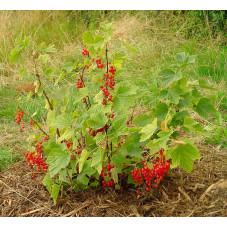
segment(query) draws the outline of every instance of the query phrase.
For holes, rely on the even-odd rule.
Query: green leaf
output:
[[[171,155],[172,161],[171,168],[176,168],[174,167],[181,166],[186,172],[190,173],[192,169],[193,165],[193,161],[197,159],[200,159],[200,155],[198,150],[194,145],[190,144],[185,144],[176,148],[171,151]]]
[[[152,118],[152,117],[147,114],[142,114],[138,116],[133,120],[133,124],[137,125],[139,127],[143,127],[147,125],[147,124],[151,124],[153,119]]]
[[[23,77],[24,77],[26,73],[26,69],[24,68],[22,69],[20,69],[19,72],[19,79],[23,79]]]
[[[46,44],[43,42],[40,47],[40,51],[47,53],[56,53],[57,51],[57,49],[53,46],[55,45],[50,45],[47,47],[46,48]]]
[[[56,81],[54,85],[55,87],[63,78],[64,80],[64,78],[66,74],[63,72],[62,72],[59,77]]]
[[[91,168],[90,164],[91,166],[91,160],[86,160],[84,164],[83,169],[81,172],[81,174],[88,175],[88,177],[91,177],[95,172],[96,174],[96,170],[92,168]]]
[[[47,115],[46,122],[48,129],[52,124],[52,122],[55,118],[55,110],[49,110],[49,111]]]
[[[105,41],[103,37],[99,35],[97,37],[96,35],[94,42],[94,46],[95,50],[102,49],[104,47],[105,43]]]
[[[118,175],[117,168],[113,168],[109,171],[112,173],[112,177],[114,181],[114,183],[118,183]]]
[[[185,131],[187,131],[191,132],[189,131],[203,132],[203,130],[200,124],[193,119],[189,117],[187,117],[184,119],[184,123],[183,128],[186,129],[184,128],[188,129]]]
[[[160,103],[156,105],[155,108],[155,117],[156,117],[160,120],[164,120],[168,112],[168,105],[165,103]]]
[[[199,79],[199,85],[200,87],[210,89],[217,90],[213,85],[209,84],[206,80],[202,79]]]
[[[47,54],[43,55],[41,55],[38,57],[38,61],[39,60],[41,64],[46,64],[49,60],[49,55]]]
[[[104,151],[103,149],[101,149],[97,150],[97,151],[93,153],[92,157],[91,161],[92,159],[91,166],[91,167],[95,166],[100,163],[102,163],[103,159]]]
[[[127,137],[124,144],[123,143],[122,148],[123,150],[124,148],[127,153],[124,153],[125,156],[129,155],[131,157],[142,158],[142,156],[143,150],[139,147],[143,144],[139,142],[140,135],[139,134],[135,134],[130,137]],[[122,155],[123,153],[121,149],[121,151]],[[137,135],[139,136],[134,136]]]
[[[84,98],[87,96],[88,96],[88,89],[86,86],[85,88],[81,88],[77,94],[75,98],[74,103],[75,104],[79,102]]]
[[[108,118],[103,114],[105,113],[99,112],[98,114],[94,115],[92,115],[90,119],[87,122],[90,127],[94,129],[98,129],[104,127],[108,121]]]
[[[20,52],[16,49],[14,49],[13,51],[12,49],[9,60],[10,64],[14,64],[14,63],[18,62],[18,61],[20,57]]]
[[[152,155],[159,151],[161,147],[160,142],[159,140],[151,140],[147,145],[146,143],[146,147],[150,149],[149,153],[151,154],[149,155]]]
[[[60,129],[60,130],[64,128],[72,125],[74,117],[72,114],[64,113],[58,116],[53,120],[52,125],[55,126],[55,127]]]
[[[79,160],[79,172],[81,172],[86,161],[89,156],[89,154],[87,150],[85,149],[83,149],[81,155],[80,159]]]
[[[62,87],[62,88],[51,94],[49,94],[49,98],[57,100],[64,101],[64,99],[68,94],[69,96],[69,88],[67,87]]]
[[[177,104],[178,104],[180,99],[180,95],[184,94],[183,93],[183,91],[179,86],[175,86],[169,89],[168,90],[168,98],[172,103]]]
[[[140,143],[141,142],[145,141],[151,137],[157,128],[157,118],[155,118],[152,123],[153,124],[149,124],[147,125],[143,128],[142,129],[140,132],[142,134],[140,139]]]
[[[68,73],[72,72],[72,71],[74,67],[74,63],[70,62],[68,62],[64,64],[63,69],[65,69]]]
[[[53,179],[51,177],[48,171],[43,179],[42,183],[46,186],[47,190],[51,193],[51,188],[54,183],[55,183]]]
[[[187,55],[185,52],[180,52],[182,53],[178,53],[174,58],[177,62],[182,63],[184,63],[186,59]]]
[[[127,165],[128,160],[125,158],[126,157],[120,154],[114,154],[112,157],[112,161],[114,165],[118,168],[118,169],[120,173],[123,167],[123,163],[126,163]]]
[[[183,111],[177,112],[174,117],[175,120],[178,120],[183,121],[185,117],[189,117],[191,115],[187,112],[189,111],[184,110]]]
[[[201,116],[205,118],[208,118],[208,114],[214,114],[216,111],[214,107],[211,103],[211,100],[208,98],[201,98],[199,101],[199,102],[196,107],[196,109],[195,109],[197,113]]]
[[[114,120],[113,122],[112,126],[113,124],[113,129],[114,131],[119,132],[126,127],[126,124],[128,117],[124,117],[119,119],[118,118],[115,122]]]
[[[81,173],[83,174],[79,174],[77,178],[79,182],[80,181],[82,184],[87,185],[88,185],[89,181],[89,178],[84,175],[86,174]]]
[[[164,88],[166,88],[174,82],[179,80],[183,77],[182,76],[178,74],[171,69],[166,69],[159,73],[159,77],[160,75],[163,79],[163,84]]]
[[[129,84],[126,82],[121,82],[117,84],[115,89],[114,91],[115,95],[113,99],[114,101],[113,105],[115,110],[120,109],[123,107],[129,107],[134,105],[135,103],[135,97],[132,97],[135,95],[138,88],[137,86],[133,86]]]
[[[54,199],[54,204],[56,205],[57,200],[59,193],[60,189],[60,185],[56,184],[53,184],[52,188],[51,197],[52,198]]]
[[[61,169],[66,167],[69,163],[70,162],[71,154],[68,152],[63,151],[57,148],[53,148],[55,149],[52,149],[47,158],[47,162],[49,165],[48,171],[49,171],[51,177],[55,176]]]
[[[88,44],[93,44],[94,43],[94,39],[92,35],[88,30],[87,32],[83,33],[83,42],[85,45]]]

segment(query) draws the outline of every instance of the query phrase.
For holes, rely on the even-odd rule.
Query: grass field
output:
[[[202,11],[195,12],[171,11],[0,11],[0,18],[0,130],[1,138],[0,149],[1,153],[0,160],[0,171],[8,167],[15,161],[22,157],[26,148],[26,134],[20,134],[14,119],[14,115],[16,108],[15,99],[21,97],[24,110],[30,114],[37,112],[35,119],[41,122],[46,113],[42,107],[44,103],[39,96],[33,98],[31,102],[26,99],[28,93],[21,90],[26,82],[30,82],[34,81],[34,68],[31,57],[31,49],[25,53],[25,64],[28,71],[23,80],[17,81],[19,67],[12,66],[9,62],[9,57],[12,50],[15,46],[15,42],[29,36],[34,50],[44,42],[48,44],[54,44],[57,49],[57,53],[51,58],[51,65],[59,68],[67,62],[81,58],[81,50],[83,47],[81,38],[81,34],[91,25],[96,26],[103,20],[114,21],[115,32],[114,39],[120,38],[126,40],[137,47],[138,51],[137,55],[132,55],[129,61],[125,65],[127,77],[135,78],[139,77],[145,80],[154,79],[159,70],[173,63],[173,56],[179,52],[185,52],[196,56],[196,64],[186,72],[192,78],[204,78],[215,86],[218,90],[212,92],[216,106],[221,111],[221,115],[207,130],[206,141],[215,145],[219,145],[226,148],[226,135],[225,122],[227,117],[226,112],[227,107],[226,84],[227,79],[226,70],[226,52],[227,54],[225,29],[222,25],[225,20],[225,12],[216,13],[220,18],[216,21],[213,19],[208,20],[209,13]],[[48,85],[48,93],[54,89],[52,84],[47,81],[44,82]],[[121,48],[117,43],[111,47],[113,51]],[[72,84],[72,80],[64,81]],[[123,49],[120,51],[127,51]]]

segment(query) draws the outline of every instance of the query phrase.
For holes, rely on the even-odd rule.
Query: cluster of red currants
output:
[[[100,58],[96,60],[97,68],[103,68],[104,66],[102,63]]]
[[[18,125],[20,125],[21,121],[22,117],[23,119],[24,112],[22,110],[18,110],[15,114],[17,117],[15,119]]]
[[[114,76],[112,75],[115,75],[116,69],[113,68],[113,66],[110,66],[109,72],[113,74],[111,75],[107,73],[105,75],[103,79],[105,82],[105,89],[104,86],[99,87],[102,89],[103,95],[106,97],[104,98],[103,99],[102,104],[105,105],[106,105],[106,101],[108,100],[109,102],[113,102],[113,97],[110,93],[108,89],[108,86],[110,90],[114,90],[115,81],[114,80]]]
[[[87,56],[88,55],[88,51],[85,49],[83,49],[82,54],[82,55]]]
[[[79,89],[83,87],[83,83],[80,78],[78,78],[77,83],[77,88]]]
[[[31,120],[30,125],[33,126],[34,126],[34,124]]]
[[[108,166],[103,166],[102,169],[100,176],[102,179],[102,183],[103,187],[109,187],[107,188],[114,186],[114,180],[111,178],[112,174],[110,171],[111,171],[111,169],[115,168],[115,166],[110,164],[109,162],[107,165]]]
[[[34,142],[36,143],[35,147],[35,151],[37,152],[32,152],[26,153],[26,158],[29,165],[31,167],[35,165],[37,165],[37,172],[41,172],[39,171],[42,170],[46,173],[48,168],[48,166],[44,161],[42,157],[43,151],[43,149],[42,142],[40,142],[37,140]],[[33,180],[35,178],[35,174],[33,174],[32,176]],[[47,137],[43,140],[46,141],[48,140],[48,137]]]
[[[110,87],[111,90],[115,89],[114,88],[115,83],[114,78],[114,76],[112,76],[116,74],[111,75],[110,76],[107,72],[105,75],[105,78],[102,79],[105,80],[105,85]]]
[[[24,113],[22,110],[19,110],[15,113],[16,117],[15,119],[16,121],[19,126],[23,117]],[[25,127],[26,126],[22,126],[20,129],[20,132],[22,132]]]
[[[139,186],[141,186],[144,180],[147,187],[146,186],[146,191],[149,192],[152,185],[151,181],[154,180],[155,186],[155,188],[159,188],[159,182],[163,180],[166,173],[168,173],[168,171],[170,168],[170,160],[165,161],[165,155],[163,154],[164,150],[165,149],[162,149],[159,151],[160,157],[157,157],[154,164],[152,169],[148,168],[146,163],[143,164],[144,168],[140,169],[136,169],[131,171],[131,173],[135,183],[138,183]],[[137,191],[137,194],[140,194],[140,191]]]

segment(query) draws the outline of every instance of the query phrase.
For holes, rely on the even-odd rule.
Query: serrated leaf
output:
[[[118,168],[118,169],[120,173],[123,167],[123,163],[126,163],[127,165],[128,160],[125,158],[126,157],[120,154],[114,154],[112,157],[112,161],[114,165]]]
[[[201,98],[199,101],[199,102],[196,107],[196,109],[195,109],[197,113],[201,116],[205,118],[208,118],[208,114],[214,114],[216,111],[214,107],[211,103],[211,100],[208,98]]]
[[[160,75],[163,79],[163,84],[164,88],[166,88],[174,82],[179,80],[183,77],[181,75],[175,72],[171,69],[167,69],[162,71],[159,73],[159,77]]]
[[[45,43],[42,43],[40,49],[40,51],[47,53],[56,53],[57,51],[57,49],[53,46],[55,45],[49,45],[47,48]]]
[[[63,69],[65,69],[68,73],[72,72],[72,71],[74,67],[74,63],[70,62],[68,62],[64,64]]]
[[[97,151],[93,153],[92,157],[91,161],[92,159],[91,166],[92,167],[93,167],[98,164],[101,163],[102,163],[103,160],[104,150],[102,149],[98,150]]]
[[[150,152],[149,150],[150,155],[152,155],[159,151],[161,147],[160,142],[159,140],[154,140],[150,141],[147,145],[146,143],[146,147],[150,149]]]
[[[113,104],[114,108],[114,110],[120,109],[122,107],[129,107],[135,105],[135,97],[132,96],[135,95],[138,88],[137,86],[133,86],[128,84],[129,83],[123,82],[119,82],[121,83],[118,83],[114,91],[115,94],[113,98],[114,102]]]
[[[49,173],[48,174],[48,171],[43,179],[42,183],[46,186],[47,190],[51,193],[51,188],[54,183],[56,183],[54,181],[51,177]]]
[[[12,49],[9,60],[10,64],[13,64],[19,61],[20,56],[20,52],[16,49],[14,49],[13,51]]]
[[[53,184],[52,188],[51,197],[52,199],[53,197],[54,203],[56,205],[57,200],[59,193],[60,189],[60,185],[56,184]]]
[[[83,149],[81,155],[80,159],[79,160],[79,170],[80,174],[86,161],[89,156],[89,154],[87,150],[85,149]]]
[[[153,119],[153,117],[152,117],[147,114],[142,114],[138,116],[133,120],[133,124],[137,125],[139,127],[143,127],[147,125],[147,124],[151,124]]]
[[[90,127],[94,129],[99,129],[105,126],[108,121],[108,119],[104,113],[100,112],[98,114],[94,115],[92,115],[90,119],[87,122]]]
[[[123,118],[118,119],[115,121],[113,121],[112,126],[113,126],[113,130],[117,131],[115,132],[119,131],[119,132],[126,127],[126,122],[128,118],[129,117],[125,117]]]
[[[193,161],[197,159],[200,159],[200,155],[198,150],[194,145],[190,144],[185,144],[176,148],[171,151],[171,155],[172,161],[171,168],[176,168],[174,167],[181,166],[186,172],[190,173],[192,169],[193,165]]]
[[[140,139],[140,143],[141,142],[145,141],[151,137],[157,128],[157,118],[155,118],[152,123],[153,124],[149,124],[147,125],[143,128],[142,129],[140,132],[142,134]]]
[[[185,52],[180,52],[182,53],[178,53],[174,58],[177,62],[182,63],[184,63],[186,59],[187,55]]]
[[[199,79],[199,85],[200,87],[210,89],[217,90],[213,85],[209,84],[206,80],[202,79]]]
[[[88,32],[83,33],[83,42],[86,46],[86,44],[90,44],[94,43],[94,39],[91,33],[92,32],[86,31]]]
[[[114,181],[114,183],[118,183],[118,174],[116,166],[114,169],[113,167],[110,171],[112,174],[112,178]]]
[[[155,117],[156,117],[160,120],[164,120],[168,112],[168,105],[165,103],[160,103],[156,105],[155,108]]]
[[[86,86],[85,88],[81,88],[77,94],[76,95],[75,99],[74,100],[74,104],[78,103],[79,102],[84,98],[87,96],[88,96],[88,89]]]
[[[203,130],[200,124],[193,119],[189,117],[185,117],[184,119],[184,123],[182,127],[184,127],[182,128],[186,130],[184,131],[192,131],[203,132]]]
[[[62,88],[51,94],[49,94],[49,97],[52,99],[63,101],[67,95],[68,97],[69,95],[69,88],[67,87],[62,87]]]
[[[55,87],[63,78],[64,80],[64,78],[66,74],[63,72],[62,72],[59,77],[56,81],[54,85]]]
[[[72,114],[64,113],[58,116],[53,120],[52,125],[55,126],[55,127],[60,129],[60,130],[64,128],[72,125],[74,118],[74,116]]]
[[[49,165],[48,171],[49,171],[51,177],[55,176],[61,169],[66,167],[69,163],[70,162],[71,154],[67,152],[61,150],[57,148],[53,148],[55,149],[52,149],[47,158],[47,162]]]
[[[87,185],[88,185],[89,181],[89,178],[84,175],[86,174],[81,173],[83,174],[79,174],[77,178],[79,182],[80,181],[82,184]]]
[[[91,177],[95,172],[96,174],[96,170],[95,169],[91,167],[91,160],[86,160],[85,162],[82,170],[81,173],[82,174],[88,175],[88,177]]]
[[[39,63],[46,64],[49,60],[49,55],[47,54],[43,55],[40,55],[38,58],[38,60],[41,62]]]
[[[104,47],[105,43],[105,41],[103,37],[99,35],[98,34],[95,38],[94,42],[94,46],[95,50],[102,49]]]

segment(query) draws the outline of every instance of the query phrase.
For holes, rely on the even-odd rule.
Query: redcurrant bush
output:
[[[127,74],[124,70],[124,61],[128,59],[128,55],[135,53],[131,46],[124,41],[122,43],[123,52],[114,52],[109,49],[117,41],[111,39],[114,31],[109,22],[102,22],[98,30],[89,30],[83,34],[83,46],[80,51],[82,62],[75,59],[75,63],[66,63],[59,71],[59,77],[52,81],[56,90],[52,93],[47,92],[43,79],[47,79],[46,70],[50,66],[48,60],[56,50],[53,46],[47,47],[43,43],[39,50],[35,50],[32,56],[36,73],[34,75],[37,94],[46,100],[47,117],[44,123],[39,122],[23,111],[23,105],[17,102],[18,110],[16,114],[16,124],[21,125],[24,113],[29,118],[31,133],[28,139],[28,151],[26,155],[27,162],[31,169],[31,178],[35,179],[37,172],[45,174],[43,182],[56,203],[59,192],[61,188],[66,194],[69,189],[80,191],[94,187],[102,186],[106,188],[113,188],[121,192],[126,184],[133,186],[137,195],[148,193],[158,189],[171,169],[179,166],[190,173],[193,167],[193,161],[200,158],[200,154],[193,141],[189,139],[180,138],[179,131],[192,132],[202,132],[202,126],[190,116],[193,111],[206,118],[215,112],[211,99],[202,96],[199,91],[205,86],[198,81],[189,80],[184,73],[185,68],[194,63],[196,57],[181,53],[177,54],[175,58],[176,64],[158,74],[154,83],[153,75],[144,83],[144,78],[133,80],[128,79]],[[11,60],[18,55],[23,55],[23,50],[29,43],[27,39],[20,42],[20,46],[16,46],[11,55]],[[65,77],[71,77],[75,81],[70,85],[66,85]],[[146,109],[146,113],[140,113],[140,106]],[[23,133],[24,125],[19,129]]]

